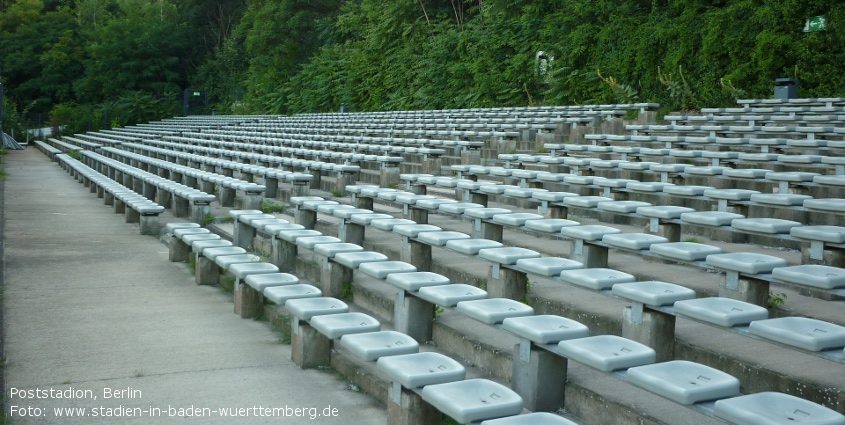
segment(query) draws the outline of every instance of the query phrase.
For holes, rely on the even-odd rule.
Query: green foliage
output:
[[[343,197],[343,192],[339,190],[335,189],[333,190],[331,190],[331,195],[332,193],[333,197],[340,198],[338,197]]]
[[[768,300],[768,308],[773,309],[779,308],[785,304],[787,297],[787,293],[778,293],[770,292]]]
[[[206,214],[203,218],[201,223],[199,224],[203,227],[207,227],[215,222],[216,219],[214,215],[210,213],[206,213]]]
[[[68,156],[76,160],[81,160],[81,153],[77,150],[68,150],[67,153]]]
[[[341,295],[341,299],[343,299],[352,302],[354,299],[354,292],[351,280],[343,283],[343,285]]]
[[[284,211],[284,205],[277,203],[270,199],[266,199],[261,200],[260,209],[264,214],[280,213]]]

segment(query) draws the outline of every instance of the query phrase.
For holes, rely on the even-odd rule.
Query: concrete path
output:
[[[290,361],[290,350],[265,322],[239,319],[233,312],[231,296],[216,288],[196,286],[186,265],[167,262],[167,248],[155,238],[139,235],[137,224],[129,224],[38,151],[31,148],[4,156],[4,167],[8,174],[3,195],[5,270],[3,293],[5,348],[5,410],[10,424],[93,424],[135,423],[152,424],[197,423],[386,424],[386,413],[380,402],[356,391],[344,378],[330,371],[302,370]],[[72,413],[86,417],[58,417]]]

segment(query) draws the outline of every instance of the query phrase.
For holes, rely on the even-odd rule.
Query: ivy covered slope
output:
[[[356,110],[424,109],[539,104],[566,104],[639,100],[663,103],[669,110],[733,104],[735,97],[771,97],[774,78],[795,76],[802,81],[801,96],[844,96],[845,86],[841,65],[845,56],[845,4],[826,0],[546,0],[398,1],[368,0],[340,1],[250,0],[248,10],[231,41],[240,47],[219,55],[206,66],[220,68],[237,54],[244,59],[245,69],[232,69],[243,77],[226,76],[227,81],[243,79],[245,92],[238,111],[288,113],[338,110],[343,103]],[[806,18],[823,14],[829,23],[825,32],[803,33]],[[544,52],[539,61],[553,59],[545,71],[538,68],[538,52]],[[216,85],[217,78],[207,78],[207,85]]]
[[[845,96],[841,67],[845,60],[845,3],[826,0],[327,0],[0,0],[0,65],[9,102],[5,110],[52,113],[54,123],[74,122],[77,130],[96,129],[91,123],[121,125],[177,114],[182,89],[193,86],[209,94],[210,108],[222,113],[290,113],[336,111],[343,105],[356,111],[623,102],[660,102],[666,111],[732,104],[737,97],[771,97],[773,80],[782,76],[801,79],[801,96]],[[803,33],[806,18],[823,15],[828,23],[825,31]]]

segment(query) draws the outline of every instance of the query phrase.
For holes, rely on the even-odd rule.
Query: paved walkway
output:
[[[5,409],[10,424],[183,423],[187,419],[193,423],[386,424],[386,412],[377,401],[352,389],[346,380],[329,371],[301,370],[290,361],[290,350],[264,322],[239,319],[233,312],[231,296],[216,288],[196,286],[186,265],[167,262],[167,248],[155,238],[139,235],[137,224],[125,224],[122,218],[33,147],[12,153],[3,159],[7,177],[3,196],[5,270],[3,294],[5,346]],[[85,418],[57,417],[62,408],[84,408]],[[241,415],[237,420],[223,415]],[[78,398],[57,398],[68,394]]]

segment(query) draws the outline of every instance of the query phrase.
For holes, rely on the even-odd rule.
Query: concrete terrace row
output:
[[[638,300],[632,299],[630,294],[626,295],[619,293],[611,294],[615,297],[607,297],[600,291],[585,291],[576,287],[563,287],[554,275],[548,276],[538,276],[534,273],[531,277],[530,290],[523,291],[518,298],[534,307],[534,311],[555,314],[583,321],[589,328],[592,334],[598,335],[607,334],[623,335],[629,338],[638,331],[625,330],[626,324],[630,328],[632,322],[639,320],[642,324],[644,316],[646,322],[650,320],[657,320],[667,326],[666,318],[671,316],[671,338],[666,338],[667,331],[665,327],[661,332],[655,332],[655,328],[641,327],[639,338],[647,342],[660,340],[664,342],[671,341],[672,348],[668,350],[662,347],[653,347],[663,360],[692,360],[708,366],[730,372],[753,369],[758,374],[771,377],[771,379],[762,379],[758,376],[751,377],[746,373],[734,373],[739,379],[743,393],[759,392],[769,390],[793,392],[800,388],[809,387],[817,389],[812,391],[816,395],[808,396],[806,392],[800,395],[841,412],[841,401],[830,401],[834,400],[841,400],[842,395],[835,382],[837,373],[842,374],[842,365],[830,360],[784,346],[775,344],[773,349],[765,349],[771,352],[772,362],[766,367],[766,360],[762,361],[762,365],[758,363],[761,359],[753,359],[752,351],[760,352],[760,347],[769,347],[771,344],[759,338],[760,334],[753,332],[758,338],[752,338],[748,336],[748,332],[726,332],[710,326],[701,325],[697,322],[679,318],[676,323],[674,312],[668,312],[665,307],[652,304],[650,300]],[[438,185],[436,180],[425,192],[442,195],[436,198],[419,197],[419,186],[425,187],[425,184],[420,185],[409,176],[406,180],[410,182],[415,189],[417,198],[409,197],[405,205],[398,201],[396,194],[391,200],[388,195],[382,198],[380,194],[376,194],[377,202],[371,205],[360,205],[364,206],[375,207],[377,211],[390,213],[391,217],[403,215],[406,211],[408,216],[414,218],[417,225],[435,225],[439,228],[463,233],[472,240],[485,240],[497,243],[504,243],[504,245],[497,248],[491,245],[486,249],[513,249],[508,247],[517,247],[528,250],[524,251],[502,251],[502,255],[517,252],[527,253],[527,251],[535,252],[549,258],[548,263],[562,264],[570,247],[561,244],[557,237],[546,234],[536,238],[526,238],[523,230],[511,229],[515,225],[505,220],[504,225],[495,222],[495,213],[489,217],[473,217],[481,220],[474,220],[469,225],[466,220],[455,220],[455,215],[428,214],[440,210],[431,208],[423,215],[420,208],[411,208],[415,204],[409,201],[417,201],[441,198],[450,198],[454,201],[463,200],[480,200],[479,196],[483,194],[487,197],[488,206],[502,208],[504,202],[525,205],[525,198],[523,193],[513,197],[504,196],[507,189],[520,189],[521,183],[512,185],[504,190],[483,191],[481,187],[455,190],[463,182],[480,183],[470,178],[451,179],[455,183],[453,187],[444,180],[443,185]],[[478,362],[490,373],[490,377],[505,382],[511,381],[511,385],[523,395],[528,405],[532,406],[537,403],[537,399],[529,396],[530,392],[527,388],[537,389],[537,385],[526,385],[524,381],[516,380],[513,370],[520,370],[513,365],[518,363],[515,359],[520,358],[518,350],[514,351],[514,357],[502,353],[510,353],[511,349],[492,346],[481,341],[488,339],[483,336],[492,331],[480,329],[463,319],[465,311],[458,314],[450,309],[442,314],[439,319],[433,322],[432,338],[434,342],[440,349],[457,358],[483,360]],[[641,253],[631,254],[632,249],[628,248],[618,252],[614,251],[607,259],[607,268],[620,273],[627,273],[639,281],[654,280],[672,282],[691,289],[700,296],[705,295],[715,295],[713,288],[706,277],[716,277],[708,274],[706,270],[701,270],[697,265],[678,265],[676,260],[665,264],[666,258],[655,260],[653,255],[645,255]],[[429,261],[422,260],[421,266],[428,266],[431,271],[446,277],[452,282],[460,282],[464,281],[480,286],[486,286],[489,292],[495,286],[493,280],[501,280],[496,277],[512,273],[515,275],[526,276],[526,269],[518,267],[509,267],[510,258],[491,256],[496,251],[488,252],[480,260],[478,255],[467,255],[465,250],[464,255],[460,255],[460,259],[456,257],[455,253],[444,253],[442,249],[437,248],[431,251]],[[619,407],[617,414],[622,415],[639,416],[649,418],[657,423],[671,423],[673,420],[660,419],[660,414],[656,413],[649,407],[645,407],[641,410],[636,408],[628,401],[613,398],[613,394],[590,387],[589,380],[583,381],[576,379],[581,371],[573,362],[569,362],[569,378],[573,383],[559,390],[566,393],[566,402],[564,406],[563,397],[558,400],[559,404],[558,408],[564,407],[576,413],[584,423],[602,423],[597,406],[590,407],[586,400],[592,398],[586,395],[591,393],[600,399]],[[371,311],[376,316],[388,322],[396,322],[391,306],[398,298],[391,292],[396,292],[396,288],[384,282],[373,280],[371,275],[361,276],[363,273],[354,273],[351,290],[355,295],[356,304]],[[375,251],[391,259],[397,260],[401,259],[410,260],[410,255],[417,259],[413,260],[419,262],[419,252],[426,252],[416,239],[419,235],[412,237],[406,234],[402,237],[392,236],[390,232],[385,233],[386,229],[371,226],[367,226],[366,237],[356,241],[361,243],[337,241],[329,243],[344,243],[357,245],[364,249]],[[796,309],[792,311],[775,310],[776,315],[789,315],[813,317],[830,323],[842,325],[841,318],[831,312],[836,309],[836,301],[826,301],[812,293],[807,296],[800,295],[798,291],[793,293],[792,286],[788,286],[783,289],[789,293],[787,306],[794,304]],[[324,219],[320,221],[305,218],[309,215],[302,212],[308,210],[298,207],[295,209],[298,220],[303,227],[317,227],[322,229],[322,233],[334,234],[342,239],[355,235],[355,231],[349,232],[350,224],[360,224],[350,222],[346,219],[341,219],[332,212],[320,216]],[[290,167],[304,167],[298,170],[291,169],[285,170],[292,173],[296,172],[312,175],[311,183],[318,179],[321,184],[311,189],[315,190],[322,188],[332,188],[336,190],[346,189],[352,183],[352,179],[336,179],[341,174],[333,175],[331,172],[327,174],[321,170],[310,169],[313,163],[305,164],[301,162],[297,164],[292,163]],[[317,279],[311,263],[304,257],[311,257],[308,252],[298,254],[299,260],[291,271],[303,276],[314,275],[313,280],[321,285],[325,285],[322,291],[336,296],[343,295],[338,293],[336,288],[329,292],[331,278],[327,276],[326,279]],[[580,256],[582,260],[586,253],[609,248],[601,245],[605,242],[596,243],[596,239],[582,239],[582,244],[575,243],[572,248],[572,258]],[[805,365],[810,365],[818,363],[820,369],[825,369],[826,373],[815,373],[811,367],[797,371],[791,369],[787,372],[774,365],[788,358]],[[269,235],[261,230],[256,232],[252,241],[244,247],[274,246],[277,242],[273,239],[281,235]],[[194,165],[191,160],[179,159],[178,151],[168,152],[158,152],[155,159],[167,161],[169,155],[173,164],[185,166]],[[738,246],[734,243],[714,241],[713,245],[718,245],[726,251],[745,251],[762,249],[752,244],[743,244]],[[232,174],[236,173],[245,181],[256,180],[258,184],[266,175],[260,175],[245,167],[240,169],[230,168]],[[656,221],[657,230],[653,233],[661,233],[672,236],[675,231],[671,226],[678,224],[670,221],[675,219],[669,218],[668,220]],[[837,258],[837,250],[841,249],[833,242],[822,245],[822,262],[827,258]],[[545,187],[536,187],[539,182],[528,177],[524,186],[534,186],[535,193],[561,193],[553,186]],[[711,341],[706,341],[714,335],[719,335],[716,339],[739,341],[736,347],[727,348],[715,346]],[[476,180],[489,178],[488,182],[498,181],[503,182],[513,174],[515,170],[509,174],[497,176],[483,173],[474,174]],[[649,400],[649,396],[637,387],[625,384],[627,396],[637,399],[641,397]],[[256,161],[255,166],[262,167],[267,166],[259,163],[265,159],[261,157],[246,159],[235,151],[231,151],[228,156],[233,158],[227,161]],[[285,199],[295,198],[297,202],[302,199],[301,196],[306,194],[302,191],[297,192],[280,190],[276,195]],[[801,264],[801,257],[796,254],[777,252],[778,256],[786,257],[786,264]],[[553,204],[546,204],[546,207],[552,206],[557,215],[551,220],[565,220],[560,217],[561,208],[565,208],[564,213],[568,214],[569,205],[557,205]],[[497,342],[501,341],[504,346],[512,345],[519,340],[514,337],[508,337],[506,333],[505,336],[493,337]],[[477,156],[465,151],[462,160],[479,160],[489,155],[479,152]],[[626,223],[613,226],[602,226],[626,229],[626,233],[639,234],[643,233],[638,229],[631,228]],[[766,280],[748,276],[738,275],[735,283],[744,285],[751,280]],[[812,212],[820,217],[836,216],[837,212],[824,209]],[[469,341],[478,341],[474,344],[466,343],[462,346],[447,335],[464,335],[458,339]],[[114,138],[109,149],[120,150],[125,141]],[[248,201],[246,192],[242,195],[238,195],[238,203],[245,205],[254,205],[254,201]],[[678,410],[672,406],[667,408],[675,414],[683,415],[692,414],[690,410],[682,408]],[[399,181],[399,173],[393,174],[380,171],[380,177],[392,178],[394,182]],[[533,343],[522,343],[524,356],[537,350],[531,349]],[[450,169],[452,164],[448,164],[449,160],[443,159],[442,167],[438,167],[441,171]],[[162,171],[165,167],[156,166],[152,169],[153,174],[168,174]],[[247,146],[239,146],[242,152],[251,151],[259,148]],[[111,155],[115,153],[101,147],[94,147],[94,149]],[[689,276],[689,279],[684,279],[680,282],[671,278],[678,275]],[[645,202],[631,199],[631,193],[621,191],[618,193],[627,193],[629,200],[619,202]],[[649,333],[662,333],[663,339],[645,335]],[[564,300],[560,298],[564,292],[572,296],[572,300]],[[191,149],[196,143],[184,144],[185,152]],[[626,217],[626,220],[644,220],[645,216],[639,217]],[[812,257],[814,249],[807,245],[808,257]],[[109,141],[107,133],[102,133],[96,136]],[[274,261],[276,267],[282,266],[280,257]],[[633,308],[623,310],[622,306],[633,303]],[[356,194],[354,202],[366,202]],[[499,224],[498,230],[495,226],[488,227],[495,230],[489,231],[480,229]],[[639,386],[654,389],[640,380]],[[726,276],[726,285],[731,286],[731,278]],[[472,171],[459,168],[455,170],[461,173]],[[534,218],[540,220],[544,219],[541,215],[537,217],[528,217],[524,216],[521,218]],[[791,377],[784,382],[782,377],[788,373]],[[185,181],[184,175],[180,177],[178,175],[183,173],[175,173],[181,181]],[[500,237],[482,238],[477,236],[491,236],[492,234]],[[522,168],[530,171],[531,166],[521,165]],[[517,209],[513,212],[529,212],[524,209]],[[619,311],[626,311],[624,318],[619,315]],[[395,183],[387,183],[381,186],[395,186]],[[703,335],[708,335],[703,341],[697,340]],[[830,223],[836,223],[835,219],[825,219]],[[90,161],[93,157],[85,155],[86,161]],[[526,283],[523,277],[518,277],[516,281],[522,279],[522,284]],[[444,199],[443,204],[447,205],[454,202],[448,202]],[[711,210],[702,208],[700,212],[706,212]],[[617,220],[613,219],[609,224],[616,224]],[[485,348],[472,348],[473,344]],[[275,253],[275,249],[270,249],[266,252]],[[450,324],[458,324],[453,328],[449,329]],[[766,233],[756,229],[751,232]],[[648,239],[644,237],[635,237],[632,239]],[[214,164],[215,167],[219,166],[225,168],[225,165]],[[664,202],[656,202],[655,205],[662,205]],[[240,239],[239,233],[235,238],[236,241]],[[166,196],[160,199],[166,203]],[[478,271],[489,269],[488,273]],[[213,152],[216,157],[221,152]],[[366,166],[362,166],[361,171],[366,170]],[[337,180],[345,180],[341,185]],[[352,203],[353,199],[349,198],[347,202]],[[173,171],[171,170],[168,175],[173,176]],[[588,184],[586,189],[593,190]],[[322,211],[315,209],[314,214]],[[450,157],[447,151],[444,157]],[[603,219],[599,213],[597,219]],[[646,259],[647,263],[643,263],[641,259]],[[493,266],[489,265],[491,261],[495,262]],[[290,263],[283,265],[290,268]],[[285,167],[284,163],[279,163],[280,166]],[[84,138],[84,135],[79,135],[78,138]],[[531,221],[525,220],[522,225]],[[661,408],[656,408],[655,411],[661,411]],[[320,178],[316,178],[315,174],[319,174]],[[428,246],[437,245],[432,242]],[[468,329],[460,329],[466,325]],[[536,369],[535,373],[544,369]],[[837,388],[833,393],[829,390]],[[338,214],[343,214],[340,208]],[[354,214],[348,220],[353,220]],[[483,235],[477,232],[487,232]],[[553,368],[559,372],[559,367]],[[533,236],[539,235],[534,231]],[[625,298],[624,302],[618,297]],[[159,128],[166,128],[164,124]],[[150,132],[150,139],[154,138]],[[366,162],[368,158],[361,158]],[[153,195],[152,191],[146,195]],[[627,263],[626,267],[619,267]],[[660,267],[653,267],[659,263]],[[583,320],[586,316],[590,320]],[[132,152],[136,155],[141,152]],[[515,182],[509,179],[510,184]],[[675,186],[684,186],[682,183]],[[581,220],[590,220],[586,217]],[[555,262],[551,259],[560,259]],[[704,408],[705,414],[709,411]],[[576,176],[580,174],[569,173]],[[425,177],[417,175],[416,178]],[[329,211],[328,207],[322,209]],[[587,226],[574,226],[578,228]],[[601,258],[601,253],[599,256],[593,258]],[[690,348],[695,346],[698,350]],[[208,163],[203,166],[208,168]],[[702,348],[697,348],[700,343]],[[723,412],[723,417],[728,414]],[[133,132],[139,130],[133,128]],[[197,138],[201,145],[201,139]],[[89,167],[94,163],[88,163]],[[602,186],[594,186],[599,189]],[[675,199],[667,199],[671,202]],[[404,225],[412,225],[410,222]],[[523,227],[521,224],[515,227]],[[412,256],[412,252],[418,253]],[[771,256],[771,252],[765,254]],[[412,261],[404,261],[410,264]],[[339,282],[335,280],[335,286]],[[837,371],[831,374],[831,370]],[[375,371],[373,375],[379,375]],[[543,404],[549,402],[543,400]],[[437,169],[432,170],[435,174]],[[110,174],[106,171],[105,176]],[[301,195],[299,197],[290,195]],[[666,217],[655,217],[659,219]],[[839,352],[841,357],[841,346]],[[411,155],[416,154],[411,151]],[[335,360],[330,360],[334,364]],[[145,143],[141,140],[140,144]],[[624,205],[631,206],[629,203]],[[697,208],[692,210],[699,211]],[[421,220],[422,216],[426,219]],[[622,328],[620,333],[620,324]],[[702,198],[699,202],[704,201]],[[420,267],[415,266],[418,270]],[[399,154],[403,152],[395,152]],[[394,192],[390,190],[386,192]],[[269,239],[265,239],[268,235]],[[838,396],[832,394],[840,394]],[[393,189],[392,187],[386,189]]]

